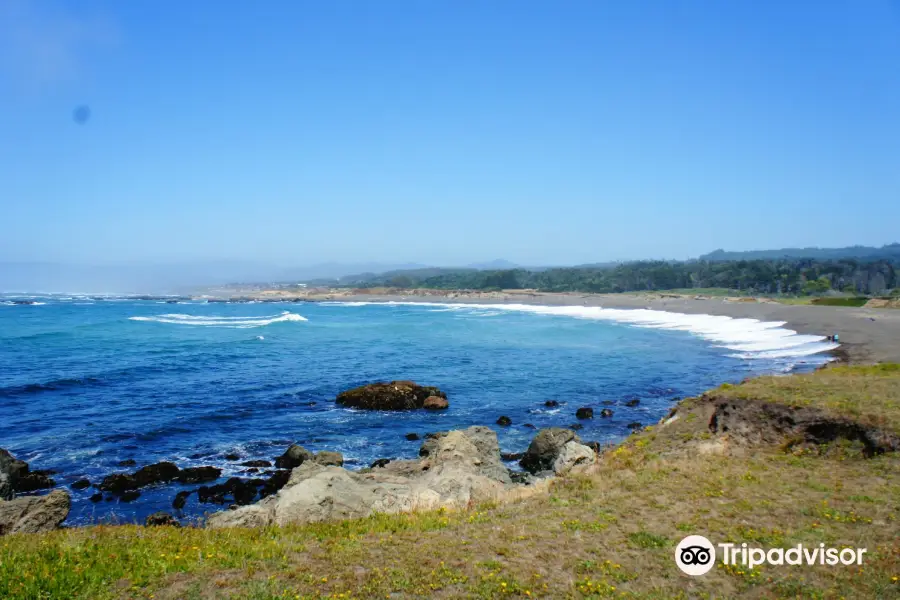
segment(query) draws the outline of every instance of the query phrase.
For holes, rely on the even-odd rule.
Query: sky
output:
[[[734,250],[806,246],[880,245],[900,240],[900,0],[688,1],[335,1],[272,0],[261,3],[157,0],[103,1],[0,0],[0,261],[96,264],[217,260],[261,261],[286,265],[374,261],[453,265],[502,258],[528,266],[652,258],[690,258],[718,248]]]

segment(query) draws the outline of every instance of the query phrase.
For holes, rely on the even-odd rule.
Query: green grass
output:
[[[440,511],[279,528],[219,530],[103,526],[0,538],[0,598],[152,598],[156,599],[209,598],[538,598],[900,598],[900,459],[895,452],[867,459],[852,451],[812,454],[776,444],[746,448],[708,432],[710,401],[694,397],[679,404],[677,421],[645,430],[605,453],[594,473],[556,481],[547,492],[513,503],[486,505],[459,512]],[[900,430],[900,365],[831,368],[808,375],[758,378],[741,385],[718,388],[713,394],[808,406]],[[765,546],[817,545],[867,547],[863,567],[808,567],[716,568],[703,577],[689,578],[676,569],[672,557],[674,544],[692,532],[717,541],[751,542]]]
[[[823,298],[815,298],[811,300],[811,304],[815,305],[832,306],[857,307],[864,306],[870,299],[866,297],[853,297],[849,298],[831,297],[825,297]]]

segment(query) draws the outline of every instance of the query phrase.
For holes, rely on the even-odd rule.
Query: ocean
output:
[[[96,484],[107,475],[166,460],[181,466],[221,466],[224,477],[251,477],[239,463],[259,459],[272,461],[294,442],[314,451],[341,451],[347,468],[359,469],[380,458],[415,458],[421,443],[405,436],[485,424],[496,430],[503,452],[522,452],[539,428],[581,423],[581,439],[611,444],[628,436],[630,423],[653,424],[666,414],[677,399],[758,374],[811,370],[830,359],[826,351],[834,346],[821,337],[795,334],[780,323],[643,310],[505,305],[387,303],[204,303],[71,295],[19,296],[0,296],[0,445],[38,469],[52,469],[57,486],[64,487],[83,477]],[[440,387],[450,398],[448,411],[363,412],[335,405],[337,393],[365,383],[403,379]],[[133,502],[88,500],[96,489],[70,490],[74,501],[67,523],[140,522],[150,512],[169,510],[176,492],[199,487],[175,484],[146,488]],[[178,516],[187,521],[224,507],[200,502],[194,493]],[[574,412],[581,406],[594,407],[595,419],[577,421]],[[495,425],[500,416],[510,417],[512,426]],[[603,407],[614,411],[611,418],[598,417]],[[117,467],[130,458],[138,467]],[[549,399],[559,401],[557,408],[544,406]]]

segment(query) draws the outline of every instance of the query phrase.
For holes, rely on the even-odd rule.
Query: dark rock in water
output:
[[[290,477],[291,471],[289,470],[279,470],[274,473],[265,483],[259,491],[260,497],[265,497],[274,494],[286,485]]]
[[[105,501],[108,502],[112,502],[115,500],[116,496],[111,495],[107,495],[105,498]]]
[[[337,396],[336,402],[344,406],[368,410],[407,410],[423,408],[427,398],[436,397],[446,401],[446,394],[437,388],[429,386],[420,386],[410,381],[398,381],[388,383],[375,383],[362,386],[343,392]],[[436,401],[432,400],[430,405],[434,408],[447,408]]]
[[[625,403],[625,406],[630,407],[635,407],[639,405],[641,400],[637,399],[631,399]]]
[[[202,483],[217,480],[221,475],[221,469],[210,466],[202,466],[200,467],[191,467],[180,470],[177,477],[177,481],[185,484]]]
[[[127,459],[117,463],[117,466],[121,467],[125,467],[136,466],[136,461],[133,459]]]
[[[171,481],[179,476],[179,468],[173,463],[164,461],[143,467],[137,471],[132,476],[137,483],[138,487],[142,487],[158,483],[162,483]]]
[[[576,410],[576,415],[575,413],[576,418],[581,419],[593,419],[593,409],[589,407],[581,407]]]
[[[580,423],[574,423],[569,426],[569,430],[570,429],[575,431],[583,429],[583,425]]]
[[[257,493],[257,481],[261,482],[261,480],[246,480],[234,477],[229,479],[225,483],[212,486],[202,486],[197,490],[198,496],[198,500],[202,503],[206,503],[225,504],[229,502],[228,496],[232,499],[235,504],[244,505],[252,503]]]
[[[237,454],[225,454],[224,458],[229,461],[235,461],[240,460],[241,456]]]
[[[370,466],[371,469],[380,468],[386,465],[391,462],[391,459],[382,458],[374,461]]]
[[[103,493],[102,495],[101,491],[90,496],[89,500],[94,503],[97,503],[103,500]]]
[[[78,490],[82,490],[87,488],[91,485],[89,479],[80,479],[71,484],[71,488]]]
[[[533,474],[543,471],[552,470],[555,461],[565,444],[572,440],[580,443],[580,439],[575,432],[570,429],[556,428],[547,428],[539,431],[529,446],[520,462],[522,468]]]
[[[38,533],[56,529],[68,515],[71,505],[71,501],[68,493],[62,490],[54,490],[47,495],[19,497],[12,500],[0,502],[0,535],[20,533]]]
[[[120,502],[130,502],[137,499],[141,494],[141,492],[136,490],[130,490],[123,493],[119,496]]]
[[[524,453],[501,453],[501,460],[505,461],[509,461],[520,460],[524,455]]]
[[[272,462],[265,460],[252,460],[241,463],[241,466],[263,468],[272,466]]]
[[[314,459],[316,463],[328,466],[343,466],[344,460],[342,454],[337,452],[323,451],[317,454]]]
[[[501,416],[497,419],[496,424],[502,426],[509,426],[512,424],[512,420],[507,416]]]
[[[27,463],[16,458],[4,449],[0,449],[0,500],[12,500],[16,490],[20,476],[27,473],[29,468]]]
[[[100,490],[116,494],[120,494],[130,490],[137,489],[139,486],[137,482],[131,475],[125,474],[113,474],[104,478],[98,487]]]
[[[600,415],[603,418],[609,418],[613,416],[613,411],[609,409],[605,409],[601,410]]]
[[[545,408],[546,407],[557,407],[559,406],[559,402],[555,400],[549,400],[544,403]]]
[[[601,403],[605,406],[610,406],[615,404],[615,402],[610,400],[605,400]]]
[[[530,423],[526,423],[522,425],[524,426],[523,427],[531,429],[536,429],[536,426]]]
[[[259,471],[259,469],[255,467],[250,467],[252,468],[246,469],[242,472],[244,473],[249,473],[247,474],[258,473]]]
[[[314,459],[314,454],[308,450],[296,444],[292,444],[281,457],[276,458],[275,462],[275,466],[280,469],[290,469],[298,467],[306,461]]]
[[[55,481],[45,474],[46,472],[36,471],[23,473],[19,475],[16,487],[16,492],[30,492],[38,490],[47,489],[51,488],[55,486]]]
[[[173,508],[179,510],[183,509],[186,503],[187,498],[194,492],[192,491],[182,491],[177,493],[172,503]]]
[[[585,445],[593,449],[595,453],[599,454],[601,452],[601,448],[602,448],[600,443],[596,441],[591,441],[589,442],[584,442]]]
[[[636,421],[628,424],[627,427],[632,430],[638,430],[642,428],[643,427],[642,423]]]
[[[163,511],[159,511],[148,516],[145,521],[145,526],[149,527],[154,526],[165,526],[180,527],[179,522],[170,514]]]
[[[408,433],[405,435],[405,439],[409,441],[416,441],[420,440],[420,436],[416,433]]]

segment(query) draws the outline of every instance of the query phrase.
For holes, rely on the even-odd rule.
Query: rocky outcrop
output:
[[[532,474],[536,474],[540,472],[553,470],[555,463],[563,448],[568,442],[573,441],[580,443],[580,439],[575,432],[570,429],[556,428],[547,428],[539,431],[529,446],[520,462],[521,467]]]
[[[323,465],[315,461],[308,461],[292,471],[288,482],[281,491],[255,505],[212,515],[208,521],[209,527],[258,526],[362,517],[378,512],[393,513],[444,507],[465,507],[474,502],[497,498],[512,484],[508,471],[502,464],[496,436],[489,428],[473,427],[466,430],[430,434],[423,444],[420,459],[389,462],[370,472],[353,472],[339,467]]]
[[[6,501],[0,501],[0,535],[15,533],[37,533],[55,529],[64,521],[69,512],[71,503],[69,494],[62,490],[55,490],[44,496],[28,496]]]
[[[17,459],[4,449],[0,449],[0,500],[12,500],[16,491],[20,476],[27,473],[29,468],[26,462]]]
[[[176,478],[179,482],[187,484],[209,482],[218,479],[221,475],[221,469],[210,466],[202,466],[200,467],[190,467],[180,470]]]
[[[423,408],[427,410],[443,410],[449,408],[449,403],[447,399],[439,396],[428,396],[423,403]]]
[[[342,454],[338,452],[322,451],[315,455],[314,461],[318,464],[329,466],[343,466],[344,460]]]
[[[308,460],[314,460],[314,454],[301,446],[296,444],[292,444],[281,457],[276,458],[275,463],[276,468],[287,469],[298,467]]]
[[[429,407],[435,409],[446,408],[446,394],[437,388],[429,386],[420,386],[411,381],[395,381],[388,383],[375,383],[362,386],[343,392],[337,396],[336,403],[348,407],[369,410],[411,410],[425,407],[425,402],[432,396],[444,401],[430,400]]]
[[[556,475],[564,475],[569,473],[577,467],[591,465],[594,461],[596,456],[594,450],[588,446],[573,440],[568,442],[562,447],[553,464],[553,470]]]

